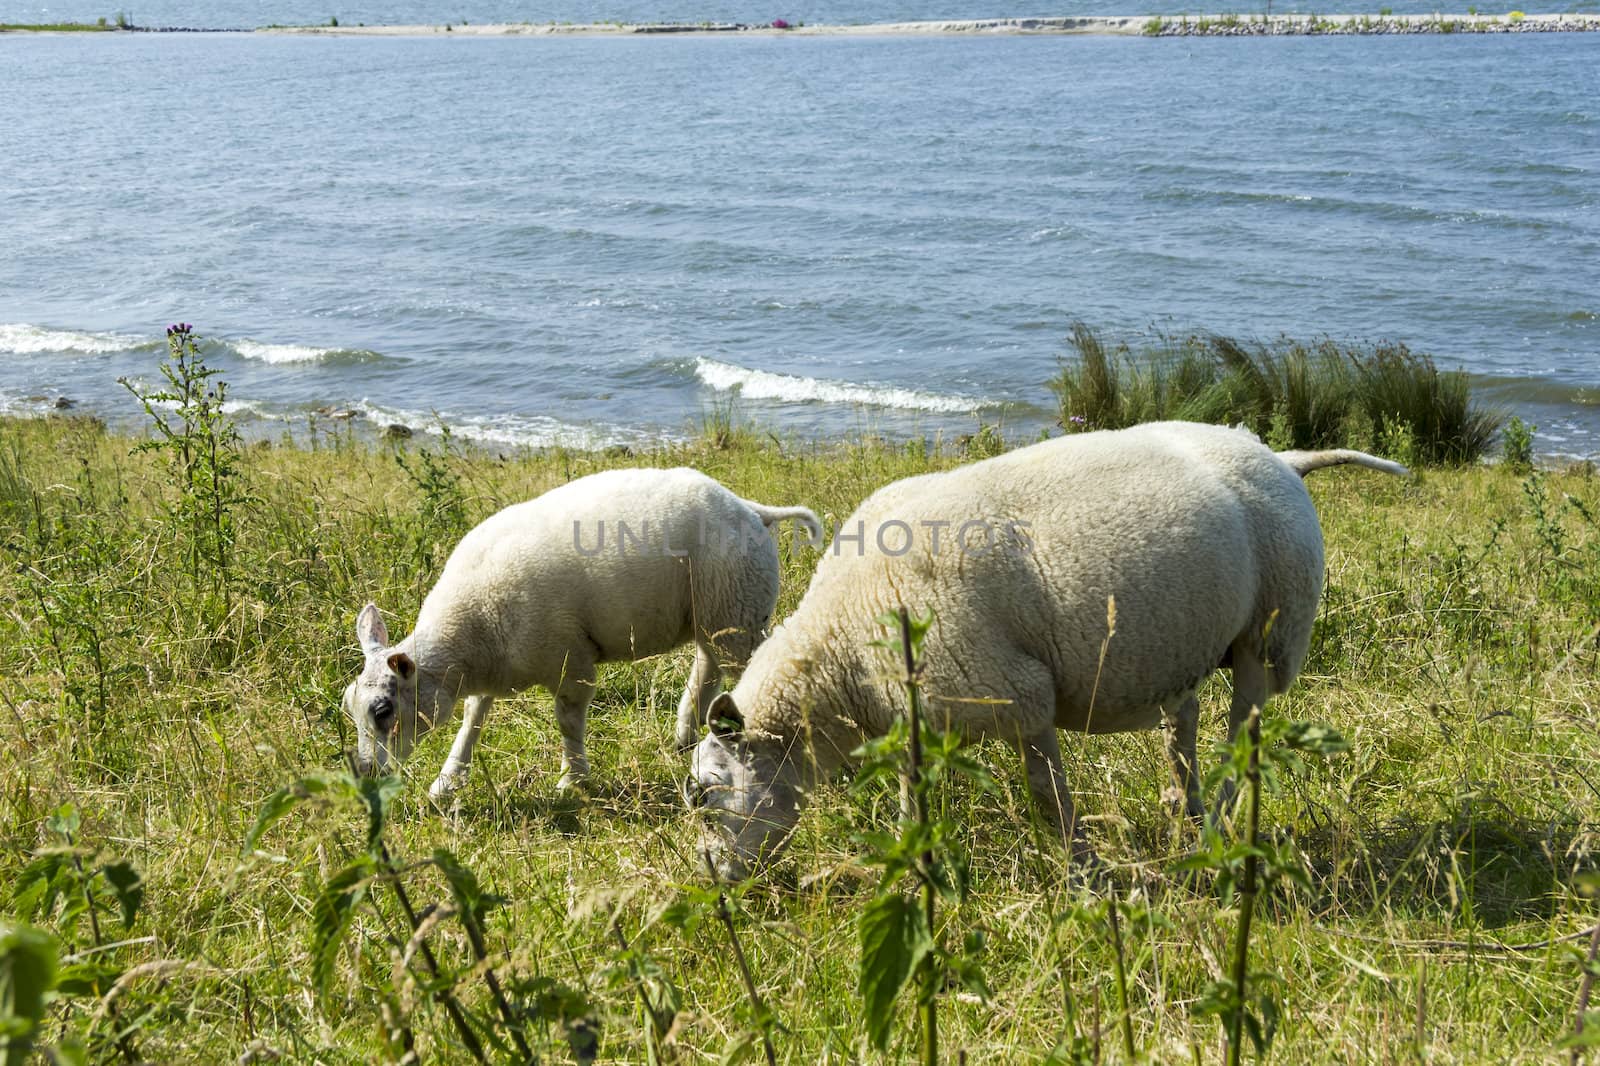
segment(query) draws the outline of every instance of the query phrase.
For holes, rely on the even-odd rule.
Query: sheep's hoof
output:
[[[562,795],[586,795],[587,774],[577,773],[568,771],[563,773],[556,785],[556,791]]]
[[[461,785],[465,783],[466,773],[448,775],[441,773],[432,784],[429,789],[429,795],[437,803],[443,805],[450,802]]]

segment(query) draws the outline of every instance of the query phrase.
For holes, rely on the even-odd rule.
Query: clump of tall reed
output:
[[[1309,344],[1287,338],[1270,343],[1245,343],[1215,334],[1163,338],[1152,350],[1136,353],[1124,342],[1109,346],[1085,324],[1077,323],[1068,339],[1075,353],[1050,384],[1059,399],[1062,424],[1069,432],[1121,428],[1144,422],[1175,419],[1247,426],[1275,448],[1353,447],[1384,452],[1406,462],[1451,465],[1473,462],[1487,454],[1503,420],[1502,414],[1474,403],[1465,372],[1439,370],[1430,357],[1394,342],[1364,346],[1327,339]]]

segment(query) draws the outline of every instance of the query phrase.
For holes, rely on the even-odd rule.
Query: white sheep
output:
[[[721,669],[740,669],[768,626],[779,590],[779,559],[770,526],[785,518],[798,519],[819,543],[822,529],[814,513],[803,507],[771,508],[742,499],[708,476],[690,468],[613,470],[582,478],[494,514],[464,535],[420,609],[413,633],[392,646],[377,606],[369,603],[358,616],[356,631],[365,659],[364,671],[344,692],[343,705],[358,727],[358,768],[369,774],[407,756],[416,738],[449,718],[458,697],[466,697],[464,721],[430,794],[444,800],[466,779],[474,746],[494,699],[539,683],[552,692],[563,745],[562,790],[582,782],[588,770],[584,739],[587,708],[595,688],[596,664],[653,656],[693,640],[696,659],[678,710],[677,741],[684,751],[692,746],[711,699],[721,690]]]
[[[935,615],[924,645],[923,689],[931,723],[971,738],[998,736],[1018,746],[1035,802],[1079,859],[1092,860],[1064,779],[1056,729],[1098,734],[1167,727],[1167,752],[1192,817],[1202,813],[1196,769],[1197,686],[1222,664],[1232,666],[1230,737],[1270,693],[1284,692],[1303,664],[1322,587],[1324,563],[1320,523],[1301,476],[1322,466],[1351,462],[1402,475],[1400,465],[1352,451],[1274,453],[1247,431],[1193,423],[1160,423],[1057,438],[954,470],[902,480],[873,493],[838,530],[800,605],[757,650],[735,688],[712,702],[709,732],[694,752],[691,798],[711,815],[705,844],[720,876],[737,880],[781,851],[812,783],[845,763],[864,740],[884,734],[906,705],[896,672],[871,642],[885,633],[877,618],[901,606]],[[1115,598],[1115,632],[1108,642],[1108,600]]]

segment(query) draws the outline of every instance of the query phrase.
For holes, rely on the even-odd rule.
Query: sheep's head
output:
[[[391,763],[405,759],[417,738],[431,729],[437,717],[438,686],[425,681],[410,653],[389,645],[387,629],[375,604],[368,603],[357,618],[356,633],[365,658],[362,673],[345,690],[342,702],[344,712],[354,720],[357,732],[357,770],[364,774],[387,772]]]
[[[743,719],[731,693],[718,695],[708,711],[711,729],[694,751],[686,800],[709,816],[700,842],[719,879],[741,881],[780,855],[798,818],[802,795],[798,770],[777,740],[746,737]]]

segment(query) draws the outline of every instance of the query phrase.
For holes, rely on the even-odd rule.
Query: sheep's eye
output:
[[[685,775],[680,787],[680,794],[686,806],[691,810],[703,807],[707,793],[693,774]]]

